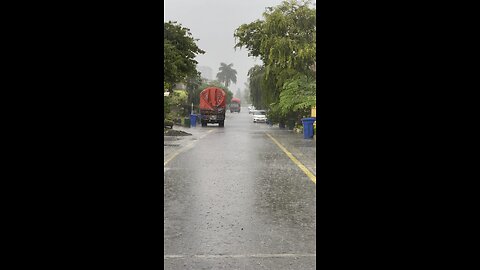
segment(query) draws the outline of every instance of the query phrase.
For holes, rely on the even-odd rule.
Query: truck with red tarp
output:
[[[215,87],[208,87],[203,90],[200,94],[200,115],[202,127],[206,127],[208,123],[218,123],[220,127],[224,127],[225,114],[226,108],[226,93],[221,88]]]
[[[235,98],[235,97],[231,99],[230,107],[229,105],[230,111],[231,113],[236,112],[240,113],[241,102],[239,98]]]

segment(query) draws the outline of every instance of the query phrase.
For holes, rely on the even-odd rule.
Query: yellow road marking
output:
[[[316,184],[316,176],[314,175],[297,159],[282,145],[272,136],[270,134],[266,133],[279,147],[279,148],[283,150],[286,154],[302,171]]]
[[[164,166],[175,157],[181,152],[179,151],[174,152],[164,163]]]
[[[164,162],[164,166],[169,162],[172,160],[179,154],[190,147],[191,146],[196,142],[201,139],[208,135],[210,133],[214,131],[214,129],[212,129],[205,134],[200,137],[196,140],[191,142],[187,145],[181,148],[176,151],[165,161]]]

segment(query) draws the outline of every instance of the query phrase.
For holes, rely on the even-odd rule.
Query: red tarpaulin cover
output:
[[[232,97],[231,102],[235,102],[240,104],[241,102],[239,98],[233,98]]]
[[[225,100],[226,96],[224,91],[222,89],[215,87],[211,87],[204,89],[200,94],[200,109],[205,110],[213,110],[219,107],[225,108]]]

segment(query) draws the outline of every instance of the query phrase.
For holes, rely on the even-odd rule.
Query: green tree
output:
[[[316,14],[315,9],[310,7],[311,1],[309,0],[301,1],[289,0],[276,7],[269,7],[263,14],[264,20],[257,20],[249,24],[243,24],[235,30],[234,35],[236,42],[235,48],[239,48],[246,47],[249,51],[249,55],[259,57],[265,64],[267,71],[274,66],[281,68],[291,68],[303,73],[311,71],[310,67],[315,63],[316,53]]]
[[[233,92],[231,92],[228,88],[224,87],[226,88],[222,88],[226,93],[226,103],[229,104],[231,103],[231,99],[233,98]]]
[[[248,78],[246,83],[244,83],[245,89],[244,87],[243,97],[245,101],[246,104],[250,104],[251,103],[250,94],[250,88],[248,80]]]
[[[311,107],[315,106],[316,102],[316,85],[315,81],[313,77],[309,77],[305,75],[297,75],[297,76],[287,81],[284,85],[280,94],[279,105],[280,111],[284,114],[291,112],[297,112],[303,116],[307,116],[309,111]],[[299,96],[304,97],[300,99],[296,97]]]
[[[255,66],[249,71],[250,89],[251,99],[255,106],[261,107],[266,106],[280,119],[293,117],[292,114],[300,115],[303,107],[315,100],[315,93],[311,91],[301,91],[301,87],[295,85],[310,85],[311,80],[315,81],[316,51],[316,19],[315,8],[310,7],[312,1],[306,0],[302,1],[288,0],[275,7],[269,7],[263,14],[263,20],[257,20],[251,23],[242,25],[235,30],[234,36],[236,40],[235,48],[247,48],[250,56],[259,57],[265,65]],[[289,92],[282,95],[283,90]],[[293,97],[296,101],[292,101]]]
[[[169,98],[166,96],[165,95],[163,99],[164,103],[164,112],[163,117],[164,115],[164,121],[166,117],[170,110],[170,107]],[[168,87],[167,83],[164,82],[164,89],[168,89]]]
[[[193,76],[197,73],[196,69],[197,61],[194,59],[196,55],[205,53],[203,50],[199,49],[195,42],[199,39],[194,39],[188,28],[183,27],[180,23],[170,21],[164,23],[164,80],[168,85],[168,90],[171,91],[174,84],[185,80],[187,76]]]
[[[229,64],[228,65],[222,62],[220,65],[219,71],[220,71],[216,76],[219,81],[223,83],[228,89],[228,87],[230,84],[230,82],[236,83],[237,81],[237,76],[236,78],[237,71],[232,68],[233,67],[233,63]]]
[[[256,65],[248,71],[248,79],[250,91],[250,98],[254,107],[260,109],[265,109],[269,107],[269,97],[271,93],[265,90],[268,85],[266,84],[272,80],[264,80],[265,70],[263,66]]]
[[[200,100],[200,92],[205,88],[202,88],[202,83],[203,85],[202,79],[200,75],[201,74],[197,72],[194,76],[191,76],[187,77],[186,82],[186,89],[188,93],[188,112],[191,113],[191,105],[193,102],[194,108],[198,113],[198,108]]]
[[[188,106],[187,105],[188,95],[187,91],[183,90],[173,90],[168,98],[168,102],[170,106],[170,108],[166,118],[173,119],[180,119],[185,116],[187,115],[187,110]]]

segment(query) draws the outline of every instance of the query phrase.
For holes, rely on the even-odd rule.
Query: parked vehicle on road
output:
[[[231,101],[230,105],[229,108],[230,106],[230,111],[231,113],[235,112],[240,113],[241,103],[240,99],[236,98],[232,98]]]
[[[266,123],[267,121],[266,115],[266,111],[264,110],[257,110],[253,111],[253,122],[256,123],[261,122]]]
[[[225,114],[226,108],[226,95],[224,91],[220,88],[216,87],[209,87],[200,92],[200,115],[202,127],[206,127],[208,123],[218,123],[220,127],[224,127]]]
[[[248,107],[249,111],[249,114],[253,113],[254,110],[255,112],[255,107],[252,105]]]

